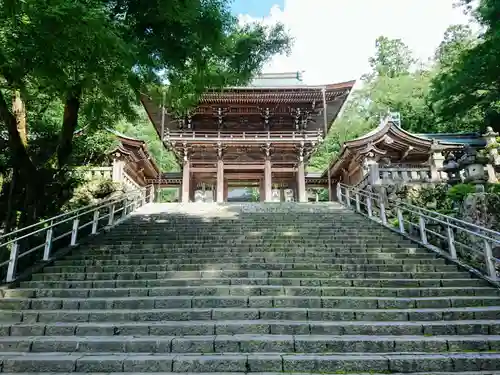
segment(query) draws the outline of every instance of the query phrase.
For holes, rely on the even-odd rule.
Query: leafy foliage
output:
[[[59,0],[26,0],[22,1],[0,0],[0,120],[2,144],[9,147],[0,159],[3,185],[0,200],[2,219],[8,226],[26,225],[59,209],[70,196],[77,183],[68,167],[72,164],[101,163],[104,151],[112,141],[98,129],[121,126],[133,133],[131,125],[138,121],[138,95],[155,87],[165,92],[164,83],[168,82],[168,97],[179,110],[193,100],[207,87],[247,82],[273,54],[287,51],[290,39],[281,25],[266,27],[257,24],[239,25],[237,19],[230,14],[229,0],[161,0],[150,2],[135,0],[91,0],[81,1]],[[161,155],[159,142],[152,141],[152,154]],[[75,129],[86,128],[85,136],[75,138]],[[161,161],[168,170],[173,167],[171,157]],[[49,210],[42,202],[50,202]],[[18,221],[16,212],[22,212]]]
[[[416,62],[411,51],[405,43],[400,39],[390,39],[384,36],[380,36],[376,41],[376,49],[375,56],[371,57],[369,61],[372,71],[366,78],[369,80],[377,76],[393,78],[409,74],[411,66]]]
[[[472,117],[475,127],[483,129],[487,126],[491,126],[498,130],[500,122],[500,82],[498,78],[500,74],[500,23],[498,15],[500,14],[500,3],[495,0],[481,0],[478,7],[473,13],[478,22],[483,26],[483,31],[476,43],[469,42],[464,48],[457,50],[455,58],[448,62],[448,66],[439,73],[433,83],[432,98],[438,118],[441,122],[456,121],[464,117]],[[465,0],[464,3],[471,5],[473,0]]]
[[[493,123],[484,120],[494,113],[499,105],[498,98],[498,63],[494,66],[493,61],[500,61],[500,40],[491,35],[494,28],[498,28],[498,19],[493,26],[494,14],[498,15],[499,9],[496,0],[482,0],[476,14],[487,30],[479,41],[468,25],[453,25],[449,27],[435,53],[433,60],[425,64],[415,59],[412,52],[402,40],[389,38],[382,36],[376,40],[376,52],[369,60],[371,70],[364,75],[358,88],[351,95],[342,114],[333,125],[324,143],[315,154],[310,163],[310,169],[317,171],[324,170],[337,155],[343,142],[360,136],[377,126],[381,118],[389,112],[399,112],[404,129],[416,133],[462,132],[480,131],[484,125]],[[486,56],[486,49],[491,49]],[[496,125],[500,124],[497,118]]]

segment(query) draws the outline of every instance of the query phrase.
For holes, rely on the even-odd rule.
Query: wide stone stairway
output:
[[[238,205],[147,205],[126,221],[34,275],[15,289],[4,289],[0,304],[0,367],[3,373],[204,373],[385,374],[389,373],[454,374],[500,374],[500,292],[492,286],[377,224],[334,204],[254,204]]]

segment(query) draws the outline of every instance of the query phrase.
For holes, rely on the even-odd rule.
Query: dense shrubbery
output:
[[[63,211],[70,211],[78,208],[97,203],[101,200],[110,196],[114,193],[124,190],[120,184],[108,179],[95,179],[97,180],[85,181],[75,189],[72,197],[63,207]]]

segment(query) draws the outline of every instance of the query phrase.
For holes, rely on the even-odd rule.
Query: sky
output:
[[[357,79],[369,70],[368,59],[374,52],[376,38],[382,35],[392,38],[401,38],[414,52],[417,58],[427,61],[441,41],[444,33],[448,26],[459,23],[467,23],[469,19],[460,8],[452,7],[456,0],[234,0],[233,11],[242,22],[258,21],[267,24],[283,22],[295,40],[291,56],[277,56],[265,67],[264,72],[304,71],[304,81],[308,84],[329,84]]]
[[[278,7],[283,10],[285,0],[233,0],[232,9],[233,13],[238,14],[245,14],[257,18],[261,18],[266,16],[270,14],[270,9],[274,6]]]

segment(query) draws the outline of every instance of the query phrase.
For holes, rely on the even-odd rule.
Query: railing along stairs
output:
[[[153,196],[147,195],[154,189],[140,188],[106,200],[68,212],[0,236],[0,276],[0,283],[5,282],[9,283],[14,281],[25,271],[40,261],[47,262],[51,260],[55,251],[64,248],[76,246],[78,240],[90,235],[95,235],[104,228],[111,227],[124,219],[132,212],[138,208],[152,201]],[[7,260],[2,261],[6,254],[10,254]]]
[[[493,255],[493,249],[500,247],[500,233],[453,217],[432,211],[397,200],[390,200],[383,195],[355,187],[339,184],[337,188],[337,197],[339,202],[345,206],[393,230],[448,259],[458,263],[477,275],[486,279],[498,285],[500,281],[499,269],[500,259]]]

